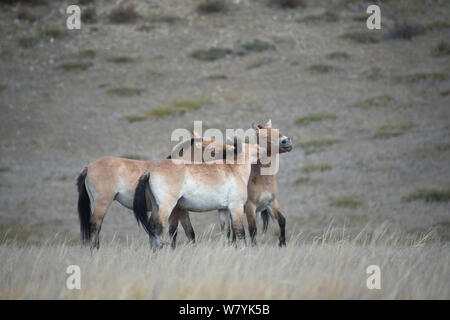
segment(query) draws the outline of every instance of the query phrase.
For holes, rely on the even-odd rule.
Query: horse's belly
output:
[[[118,193],[115,198],[115,200],[119,202],[122,205],[127,208],[131,210],[133,209],[133,198],[125,194]]]
[[[256,203],[257,211],[264,209],[266,207],[271,205],[273,201],[273,197],[274,199],[272,192],[268,191],[263,191],[259,196]]]
[[[228,207],[228,189],[226,186],[218,187],[211,188],[211,186],[201,185],[188,186],[183,194],[183,197],[179,200],[179,204],[184,208],[191,211],[196,211],[200,212],[220,209],[224,209]]]

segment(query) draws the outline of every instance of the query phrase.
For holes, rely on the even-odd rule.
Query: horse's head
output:
[[[235,153],[234,147],[217,141],[209,137],[202,137],[193,130],[193,137],[189,140],[183,141],[175,145],[167,159],[176,159],[183,158],[184,152],[189,152],[191,155],[191,161],[194,161],[195,151],[201,149],[202,161],[208,161],[221,159],[225,159],[227,154],[231,153]],[[217,154],[215,153],[221,150],[221,154]],[[206,154],[208,159],[202,158]]]
[[[283,153],[292,151],[292,143],[291,139],[285,135],[281,134],[278,129],[272,128],[272,123],[270,119],[265,125],[257,125],[253,122],[252,127],[257,131],[257,140],[258,144],[267,145],[267,152],[269,156],[272,150],[272,146],[278,145],[278,153]]]

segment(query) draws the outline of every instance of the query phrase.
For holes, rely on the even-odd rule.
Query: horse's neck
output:
[[[275,179],[275,175],[273,174],[264,174],[264,176],[261,172],[261,168],[266,168],[270,167],[270,164],[268,165],[261,164],[258,160],[258,163],[254,164],[252,164],[251,169],[251,178],[255,179],[256,180],[264,180],[266,183],[271,181]]]

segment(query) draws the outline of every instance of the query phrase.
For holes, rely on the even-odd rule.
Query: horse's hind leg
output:
[[[189,213],[187,210],[182,210],[182,211],[180,215],[180,221],[182,225],[189,242],[193,244],[195,244],[195,233],[190,220]]]
[[[279,237],[279,246],[286,246],[285,234],[285,230],[286,220],[282,213],[281,213],[277,198],[275,199],[273,203],[274,213],[275,217],[278,221],[280,230]]]
[[[249,233],[251,240],[252,245],[256,245],[256,236],[257,232],[256,219],[256,214],[255,212],[256,208],[254,204],[252,202],[248,201],[245,207],[245,211],[247,218]]]
[[[95,249],[93,248],[99,249],[99,235],[101,228],[102,223],[107,210],[111,202],[105,201],[96,201],[96,203],[94,207],[93,213],[90,219],[91,244],[91,249]]]

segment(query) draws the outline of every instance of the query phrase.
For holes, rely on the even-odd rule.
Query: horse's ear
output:
[[[258,131],[261,127],[262,126],[258,125],[254,122],[252,123],[252,127],[255,131],[259,132]]]
[[[266,128],[272,128],[272,122],[270,118],[265,125]]]
[[[202,137],[194,130],[192,130],[192,135],[193,133],[194,138],[199,139]]]

